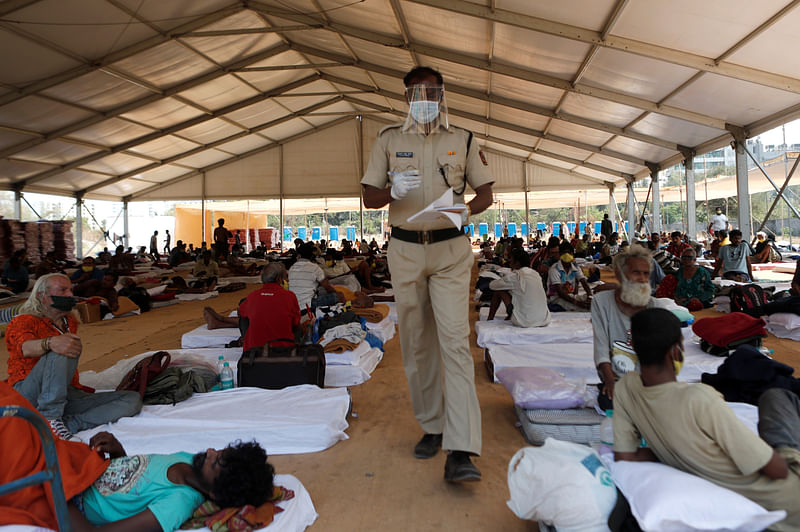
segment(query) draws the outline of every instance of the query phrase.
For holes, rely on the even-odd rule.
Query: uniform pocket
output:
[[[438,166],[437,170],[447,187],[452,187],[457,195],[463,194],[466,185],[465,178],[465,167],[462,161],[454,162],[451,157],[439,157],[437,161]]]
[[[411,170],[419,170],[420,168],[418,157],[414,152],[408,151],[410,152],[395,151],[389,155],[389,172],[403,172]]]

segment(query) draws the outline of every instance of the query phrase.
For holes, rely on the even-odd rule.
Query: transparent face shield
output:
[[[447,129],[449,126],[444,87],[440,85],[415,84],[406,87],[406,97],[409,104],[409,110],[403,127],[404,131],[410,131],[427,134],[438,126]]]

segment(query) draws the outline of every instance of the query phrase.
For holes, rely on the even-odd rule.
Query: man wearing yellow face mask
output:
[[[84,258],[80,269],[73,273],[70,279],[76,285],[88,280],[95,280],[102,281],[106,271],[96,268],[94,257],[89,256],[89,257]]]
[[[560,259],[550,267],[548,275],[548,293],[549,303],[560,306],[566,311],[584,311],[590,309],[592,291],[582,271],[574,262],[571,246],[567,243],[560,245]],[[579,282],[586,294],[585,298],[579,298]]]
[[[638,312],[631,319],[632,344],[640,362],[641,372],[631,372],[622,377],[616,385],[614,399],[614,451],[616,460],[643,461],[659,461],[667,465],[698,476],[750,499],[768,510],[786,510],[787,518],[771,526],[769,530],[786,531],[800,529],[800,474],[796,465],[800,459],[800,399],[791,390],[769,389],[759,399],[758,435],[745,426],[724,401],[720,393],[705,384],[676,382],[676,376],[683,362],[682,338],[679,320],[669,310],[652,308]],[[639,447],[642,436],[649,446]]]

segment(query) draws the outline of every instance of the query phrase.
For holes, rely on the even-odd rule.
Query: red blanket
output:
[[[31,424],[21,418],[8,417],[0,419],[0,485],[28,476],[45,468],[45,461],[40,438]],[[50,484],[46,483],[29,487],[0,497],[0,525],[13,524],[23,524],[58,529],[53,507]],[[64,492],[68,500],[87,488],[107,469],[108,461],[104,460],[86,444],[55,439]],[[30,403],[5,382],[0,381],[0,406],[18,405],[35,411]]]
[[[711,344],[717,346],[725,347],[735,341],[756,336],[767,336],[764,319],[756,318],[740,312],[734,312],[720,317],[713,317],[703,318],[695,322],[692,327],[694,333]]]

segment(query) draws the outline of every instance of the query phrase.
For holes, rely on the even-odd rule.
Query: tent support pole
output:
[[[738,223],[744,241],[750,241],[752,237],[752,227],[748,177],[746,138],[746,133],[744,129],[728,125],[728,129],[732,134],[734,138],[734,142],[736,166],[736,174],[738,209]]]
[[[635,233],[636,207],[636,199],[633,187],[633,183],[629,182],[627,185],[627,205],[628,203],[627,216],[628,227],[626,230],[623,223],[621,228],[625,231],[626,237],[631,246],[634,242],[633,236]]]
[[[22,192],[19,190],[15,190],[14,193],[13,207],[14,213],[14,219],[21,221],[21,208]]]
[[[781,192],[774,181],[769,175],[760,162],[759,162],[745,145],[745,152],[752,160],[772,186],[779,194],[776,198],[781,198],[785,202],[798,218],[800,218],[800,214],[797,210]]]
[[[524,184],[525,213],[525,218],[527,234],[525,236],[526,242],[529,238],[531,233],[531,228],[529,219],[530,211],[529,207],[528,190],[529,192],[527,177],[527,165],[523,160],[522,164],[522,168]]]
[[[76,242],[75,250],[77,259],[83,259],[83,251],[82,220],[82,207],[83,203],[81,195],[76,198],[75,236]]]
[[[612,229],[617,219],[617,208],[615,199],[614,195],[615,185],[612,183],[606,183],[609,191],[608,202],[608,210],[609,218],[612,224]]]
[[[695,151],[687,149],[683,151],[685,157],[684,161],[686,192],[686,203],[687,225],[686,230],[690,240],[696,240],[697,236],[696,198],[696,189],[694,169],[694,159]]]
[[[127,200],[123,200],[123,243],[126,249],[129,245],[129,204]]]
[[[206,175],[204,171],[201,175],[201,238],[201,242],[207,242],[207,236],[206,234],[207,220],[205,203],[206,181]]]
[[[359,177],[363,177],[364,173],[364,158],[363,125],[363,116],[357,115],[356,119],[357,121],[358,133],[357,137],[358,141],[357,152],[358,150],[358,165]],[[363,186],[359,186],[359,225],[360,239],[364,240],[363,192]],[[381,237],[384,233],[383,227],[381,222]]]
[[[652,231],[660,233],[662,230],[661,207],[661,202],[659,176],[660,168],[658,165],[648,165],[652,182],[652,201],[651,208],[653,221],[651,225]]]
[[[280,249],[281,253],[283,252],[285,243],[284,227],[285,225],[284,200],[283,195],[283,181],[284,177],[283,164],[283,146],[282,143],[279,147],[279,213]]]

